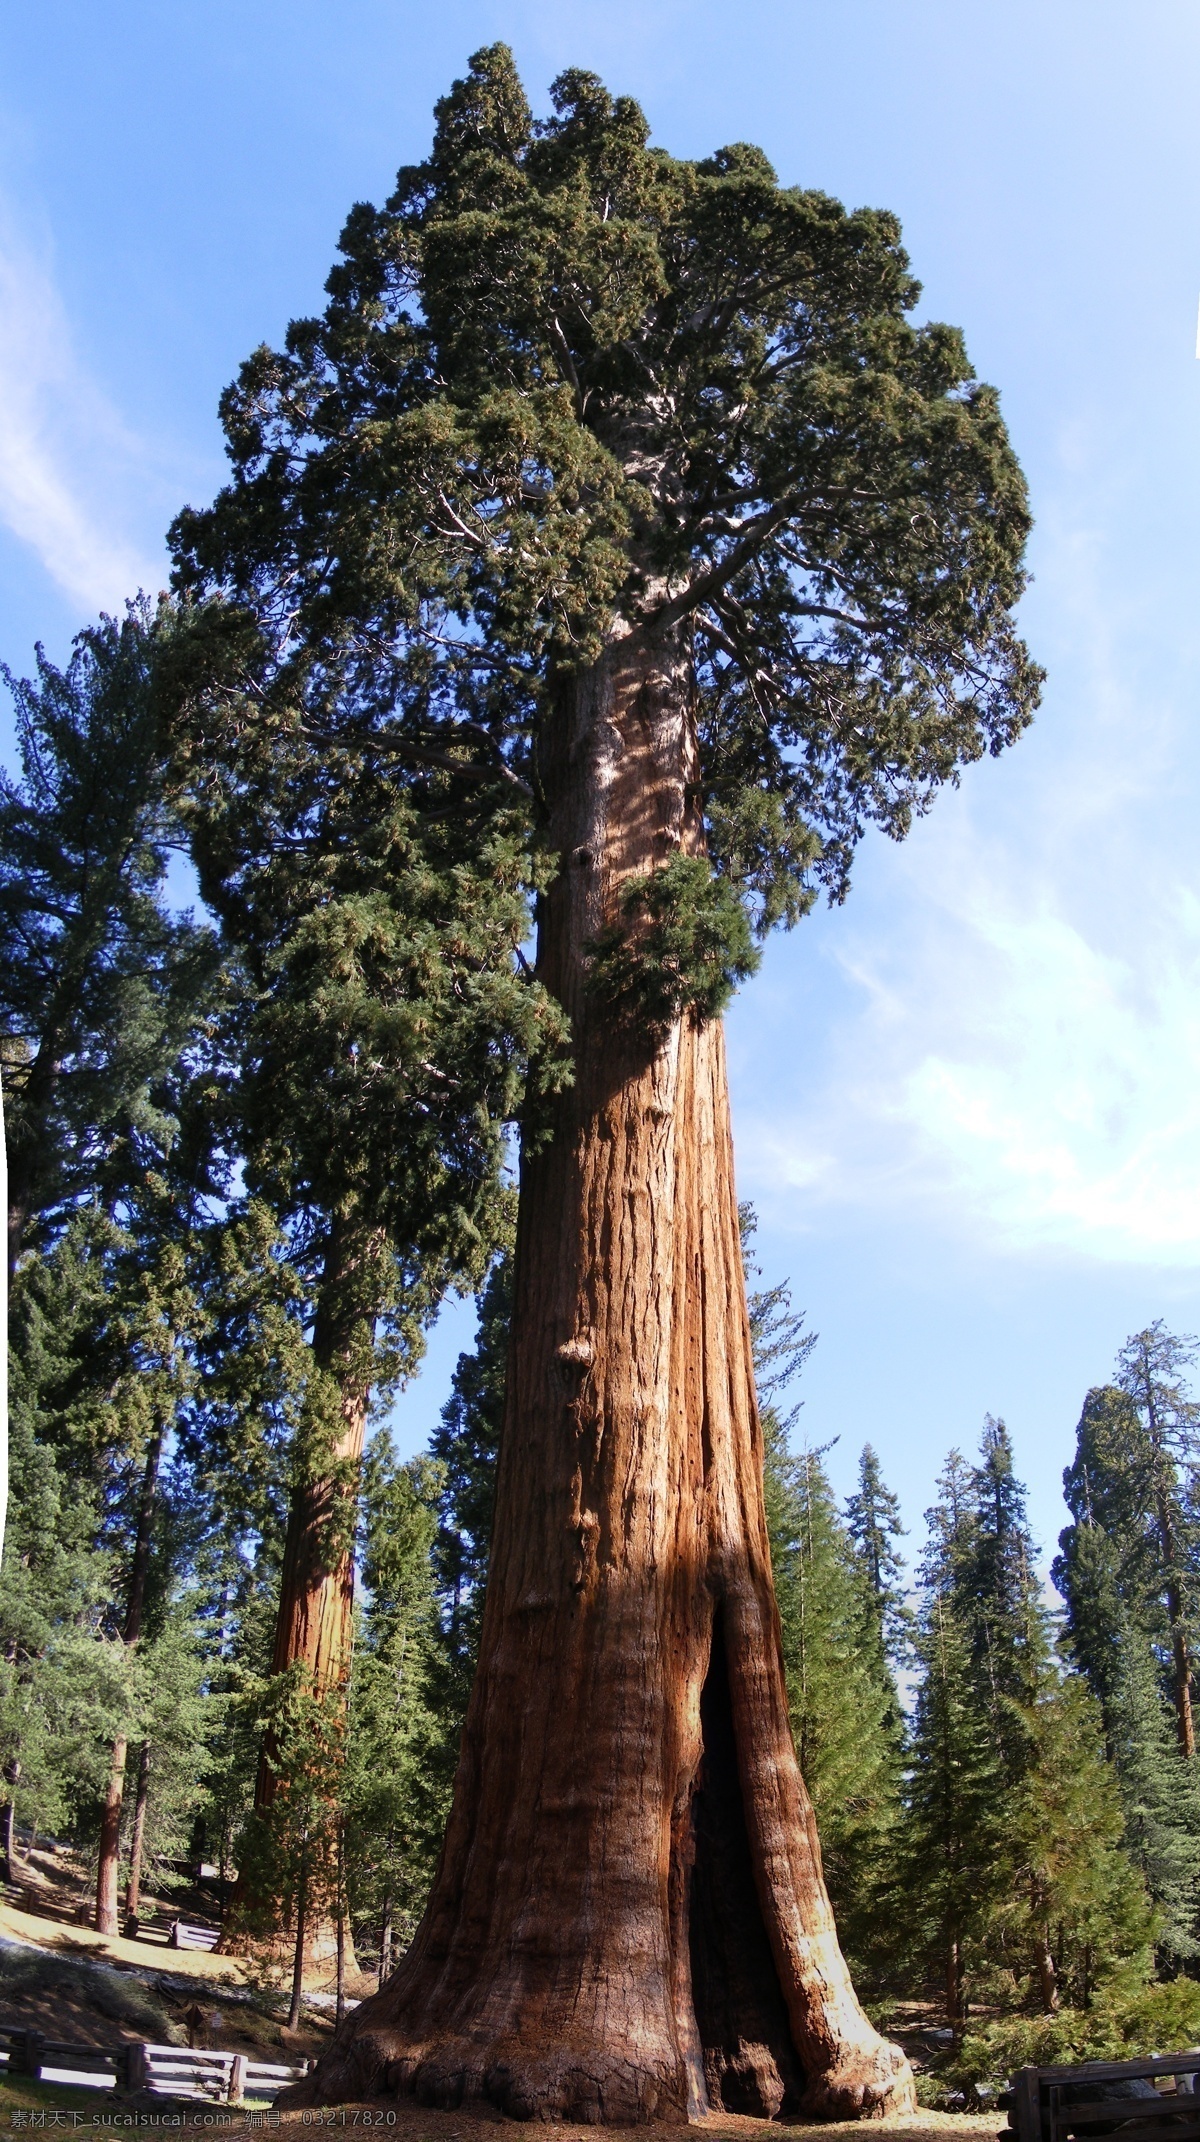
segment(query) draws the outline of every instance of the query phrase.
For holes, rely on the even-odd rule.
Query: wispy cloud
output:
[[[89,377],[74,348],[71,327],[46,260],[0,208],[0,522],[32,550],[60,590],[89,610],[115,608],[141,585],[153,589],[165,578],[165,560],[130,536],[126,506],[132,481],[147,468],[148,452]]]
[[[1128,585],[1118,585],[1082,516],[1055,526],[1052,512],[1041,544],[1039,606],[1053,659],[1047,705],[1037,733],[1000,772],[981,767],[959,797],[942,800],[906,850],[875,857],[853,904],[807,948],[798,939],[776,968],[782,1043],[790,978],[804,976],[817,949],[826,973],[814,1064],[773,1056],[769,1086],[745,1077],[741,1171],[748,1190],[780,1222],[811,1223],[840,1205],[1020,1254],[1047,1248],[1089,1260],[1200,1269],[1200,921],[1194,828],[1200,768],[1193,713],[1200,677],[1194,637],[1177,629],[1150,692],[1139,647],[1147,624]]]
[[[837,957],[853,1003],[835,1023],[833,1045],[819,1076],[790,1098],[774,1084],[771,1107],[753,1111],[743,1149],[757,1197],[770,1185],[810,1216],[832,1204],[890,1210],[1019,1252],[1049,1246],[1108,1261],[1200,1267],[1200,905],[1187,887],[1141,908],[1141,952],[1134,961],[1066,915],[1044,883],[1022,900],[994,856],[953,872],[953,885],[910,884],[900,921],[908,935],[849,947]]]

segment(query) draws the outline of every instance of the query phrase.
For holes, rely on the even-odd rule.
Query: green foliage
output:
[[[905,1565],[893,1542],[904,1536],[898,1497],[884,1483],[880,1462],[873,1446],[866,1444],[860,1456],[857,1491],[846,1501],[845,1524],[867,1581],[869,1603],[868,1622],[879,1665],[895,1674],[905,1658],[912,1620],[900,1575]]]
[[[366,1597],[353,1673],[344,1802],[349,1901],[355,1925],[376,1942],[382,1976],[386,1975],[394,1943],[401,1951],[412,1937],[431,1881],[448,1811],[447,1719],[438,1704],[440,1631],[434,1586],[433,1551],[442,1470],[424,1457],[398,1466],[382,1434],[370,1451],[364,1486],[365,1542],[363,1575]]]
[[[1112,1754],[1124,1812],[1124,1843],[1131,1861],[1140,1872],[1158,1912],[1157,1945],[1165,1963],[1172,1969],[1198,1955],[1197,1922],[1200,1911],[1200,1784],[1194,1759],[1190,1763],[1181,1756],[1152,1658],[1136,1630],[1126,1629],[1118,1672],[1110,1704]]]
[[[212,1745],[222,1741],[228,1705],[211,1687],[211,1661],[202,1630],[190,1610],[196,1602],[183,1598],[172,1600],[160,1617],[158,1629],[139,1647],[136,1659],[138,1703],[132,1723],[137,1744],[149,1743],[149,1785],[144,1852],[158,1889],[168,1889],[180,1880],[172,1863],[187,1856],[198,1816],[210,1808],[208,1784]],[[129,1766],[126,1798],[131,1798],[137,1774],[136,1758]]]
[[[451,1766],[457,1757],[458,1740],[474,1676],[489,1561],[496,1473],[503,1420],[509,1332],[512,1309],[512,1258],[502,1253],[494,1262],[478,1301],[479,1320],[474,1351],[460,1356],[453,1379],[451,1396],[430,1439],[431,1454],[441,1469],[438,1526],[432,1555],[441,1626],[439,1704],[446,1728],[446,1756]]]
[[[915,1646],[921,1673],[912,1737],[905,1893],[918,1900],[911,1935],[945,1985],[949,2020],[961,2031],[970,1984],[994,1995],[1006,1985],[1046,2012],[1141,1988],[1151,1969],[1154,1922],[1139,1872],[1123,1851],[1124,1823],[1116,1776],[1106,1756],[1100,1711],[1084,1682],[1056,1656],[1007,1430],[988,1417],[977,1468],[952,1453],[941,1481],[941,1500],[929,1514],[930,1541],[921,1574],[924,1593]]]
[[[1001,1770],[986,1711],[973,1680],[967,1636],[949,1601],[935,1591],[923,1604],[913,1648],[920,1678],[913,1722],[906,1795],[908,1818],[904,1836],[900,1888],[906,1916],[904,1939],[909,1953],[933,1978],[944,1977],[949,2021],[958,2022],[967,1971],[985,1950],[992,1913],[1007,1891],[1002,1856]]]
[[[181,1096],[175,1068],[208,1026],[219,972],[213,933],[170,915],[161,892],[172,835],[155,701],[155,673],[172,614],[131,603],[121,624],[107,618],[79,635],[67,670],[59,670],[37,649],[38,680],[20,680],[0,666],[15,701],[22,781],[0,774],[0,1061],[3,1067],[15,1259],[30,1225],[44,1235],[80,1197],[117,1196],[132,1172],[154,1164],[181,1136]]]
[[[1107,1743],[1120,1781],[1127,1849],[1159,1911],[1159,1953],[1173,1970],[1196,1956],[1200,1902],[1200,1772],[1180,1751],[1179,1683],[1192,1684],[1200,1543],[1194,1496],[1195,1467],[1200,1451],[1195,1403],[1187,1396],[1185,1380],[1195,1343],[1175,1337],[1159,1322],[1130,1338],[1118,1358],[1116,1384],[1089,1391],[1078,1426],[1075,1457],[1064,1473],[1064,1494],[1074,1522],[1063,1530],[1053,1575],[1066,1603],[1071,1647],[1102,1709]]]
[[[614,633],[680,628],[691,647],[708,854],[762,930],[804,912],[820,882],[841,897],[855,844],[870,821],[898,837],[963,763],[1004,748],[1030,719],[1040,679],[1011,626],[1029,514],[993,389],[975,383],[957,330],[908,318],[920,297],[893,217],[778,184],[763,153],[740,144],[694,162],[651,148],[642,112],[579,69],[558,77],[550,120],[534,123],[506,46],[489,46],[440,103],[429,160],[401,171],[388,204],[352,210],[322,316],[294,322],[282,351],[257,350],[221,404],[234,478],[210,511],[182,513],[173,529],[177,584],[193,606],[193,638],[179,672],[195,738],[234,731],[252,775],[303,737],[389,772],[393,787],[423,795],[443,778],[481,815],[518,806],[536,826],[539,750],[557,717],[557,682],[592,662]]]
[[[1087,2008],[1065,2008],[1053,2016],[1012,2015],[971,2026],[949,2059],[940,2063],[921,2094],[923,2103],[942,2103],[949,2090],[971,2091],[984,2086],[992,2092],[1002,2089],[1020,2067],[1150,2058],[1164,2050],[1194,2044],[1200,2036],[1200,1985],[1188,1978],[1143,1985],[1136,1993],[1101,1998]]]
[[[896,1688],[878,1640],[876,1605],[867,1564],[837,1510],[819,1451],[791,1452],[788,1439],[801,1407],[781,1413],[778,1407],[817,1343],[783,1282],[770,1289],[751,1289],[748,1300],[754,1364],[763,1431],[765,1501],[793,1737],[820,1831],[825,1873],[843,1941],[857,1971],[868,1969],[878,1947],[875,1922],[893,1846],[891,1830],[900,1812],[900,1716]],[[743,1253],[749,1274],[758,1276],[749,1249],[758,1222],[750,1205],[739,1208]],[[881,1507],[890,1499],[879,1480]]]
[[[769,1410],[764,1417],[765,1491],[792,1728],[801,1769],[816,1813],[828,1886],[848,1954],[861,1967],[877,1946],[873,1925],[894,1844],[893,1830],[900,1813],[900,1748],[896,1688],[873,1640],[872,1602],[867,1573],[839,1513],[818,1452],[790,1453],[779,1417]]]
[[[756,970],[760,958],[743,905],[727,880],[714,876],[705,857],[679,854],[651,875],[630,880],[621,893],[622,925],[603,932],[592,948],[588,987],[615,1013],[636,1018],[652,1031],[665,1030],[685,1012],[702,1024],[721,1015],[738,984]]]
[[[345,1785],[347,1720],[341,1689],[318,1690],[302,1660],[244,1694],[255,1698],[255,1722],[261,1733],[263,1757],[274,1774],[274,1797],[269,1810],[256,1807],[247,1815],[238,1843],[241,1923],[251,1935],[270,1937],[302,1916],[307,1926],[336,1915],[342,1900],[341,1858],[342,1800]]]

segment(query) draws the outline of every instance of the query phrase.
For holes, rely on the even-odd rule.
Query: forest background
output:
[[[20,368],[4,467],[9,573],[3,652],[22,671],[35,635],[58,657],[95,607],[164,578],[153,545],[180,497],[204,498],[219,476],[210,411],[243,351],[314,299],[346,200],[383,192],[395,162],[425,140],[431,98],[478,40],[506,28],[532,88],[571,58],[640,93],[672,147],[699,151],[732,134],[763,140],[785,175],[898,209],[933,315],[963,320],[978,370],[999,381],[1039,518],[1024,626],[1052,678],[1036,734],[918,829],[907,850],[870,849],[850,909],[806,922],[731,1019],[741,1187],[760,1212],[756,1249],[768,1284],[788,1275],[822,1340],[806,1369],[806,1427],[844,1500],[862,1443],[876,1444],[913,1523],[950,1444],[975,1446],[985,1411],[1008,1416],[1045,1548],[1065,1518],[1056,1493],[1084,1390],[1105,1380],[1120,1342],[1161,1313],[1176,1330],[1196,1323],[1195,917],[1185,860],[1193,808],[1195,424],[1192,416],[1195,255],[1183,90],[1197,57],[1176,11],[1151,11],[1132,36],[1116,11],[1014,11],[1002,32],[959,12],[865,9],[830,34],[804,9],[784,26],[766,9],[730,28],[702,11],[653,17],[634,39],[619,9],[554,32],[530,15],[523,35],[476,7],[449,14],[416,52],[404,12],[361,9],[333,52],[315,15],[290,18],[287,45],[221,45],[219,15],[199,31],[133,8],[102,48],[84,10],[63,8],[52,73],[12,20],[6,94],[22,112],[10,135],[6,269],[14,295],[5,363]],[[396,1415],[402,1455],[425,1440],[471,1320],[464,1308]]]
[[[1200,1329],[1193,839],[1199,772],[1196,621],[1198,150],[1190,115],[1200,32],[1186,8],[1018,4],[1003,14],[937,3],[856,4],[835,20],[814,5],[541,7],[462,4],[439,12],[362,0],[335,22],[324,7],[178,10],[120,0],[105,12],[53,0],[45,36],[21,8],[0,11],[0,176],[5,447],[0,478],[0,653],[23,672],[39,637],[57,661],[97,608],[165,584],[164,529],[182,501],[210,498],[224,470],[215,403],[245,353],[316,301],[348,202],[384,196],[400,159],[423,152],[433,101],[477,44],[506,35],[532,92],[568,63],[590,66],[641,99],[675,153],[706,153],[719,138],[761,141],[783,177],[899,213],[931,316],[961,322],[979,375],[998,384],[1036,515],[1023,628],[1050,675],[1042,713],[1020,750],[968,775],[901,849],[873,837],[859,859],[853,901],[774,942],[728,1022],[740,1193],[756,1203],[763,1274],[790,1278],[822,1340],[808,1369],[808,1416],[845,1495],[863,1441],[884,1441],[912,1523],[929,1501],[944,1452],[993,1411],[1010,1422],[1039,1538],[1052,1543],[1080,1392],[1104,1377],[1122,1337],[1162,1313],[1174,1328]],[[402,1449],[425,1442],[473,1324],[469,1304],[453,1313],[397,1416]]]

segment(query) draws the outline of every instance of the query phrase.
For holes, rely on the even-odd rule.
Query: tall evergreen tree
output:
[[[1200,1866],[1200,1813],[1193,1759],[1184,1754],[1190,1716],[1190,1686],[1180,1686],[1181,1661],[1190,1681],[1192,1584],[1196,1539],[1188,1473],[1179,1478],[1193,1431],[1188,1402],[1178,1385],[1187,1356],[1159,1325],[1129,1341],[1122,1354],[1124,1384],[1090,1390],[1078,1425],[1075,1456],[1064,1474],[1064,1495],[1074,1521],[1062,1531],[1052,1575],[1064,1599],[1072,1652],[1101,1705],[1107,1743],[1121,1783],[1127,1847],[1161,1913],[1160,1950],[1171,1967],[1195,1954]]]
[[[437,1462],[424,1458],[398,1466],[382,1432],[371,1445],[364,1477],[364,1606],[352,1677],[345,1825],[349,1901],[358,1940],[364,1932],[377,1953],[380,1984],[413,1935],[431,1881],[448,1802],[449,1774],[441,1755],[449,1724],[440,1709],[439,1636],[433,1553],[441,1475]]]
[[[823,882],[838,898],[866,823],[899,835],[961,765],[1012,742],[1030,717],[1039,679],[1012,627],[1027,520],[1024,489],[991,392],[974,383],[957,333],[909,322],[917,294],[893,219],[780,186],[762,153],[742,144],[695,163],[650,149],[643,114],[577,69],[554,85],[555,116],[535,126],[507,49],[493,46],[441,102],[429,160],[402,175],[386,209],[353,211],[324,315],[252,359],[224,404],[234,479],[212,510],[176,523],[179,584],[189,595],[248,738],[325,737],[351,712],[367,749],[412,779],[449,759],[480,806],[525,784],[549,880],[539,914],[538,976],[571,1021],[575,1083],[552,1098],[523,1159],[508,1396],[480,1657],[445,1850],[422,1930],[377,2013],[351,2022],[311,2090],[343,2094],[388,2069],[447,2101],[487,2088],[515,2109],[623,2118],[699,2104],[723,2077],[774,2111],[804,2074],[807,2109],[832,2115],[911,2100],[911,2075],[861,2015],[839,1955],[794,1756],[777,1645],[731,1162],[720,1008],[756,959],[752,931],[801,914]],[[722,1880],[728,1824],[745,1819],[741,1914],[700,1915],[697,1951],[765,1918],[777,2006],[719,2018],[688,1992],[689,1948],[661,1869],[692,1848],[677,1828],[709,1733],[710,1786],[697,1883]]]
[[[944,1974],[948,2021],[962,2032],[971,1975],[986,1987],[1004,1967],[1046,2014],[1056,2013],[1064,1999],[1088,2001],[1098,1986],[1140,1959],[1145,1976],[1151,1921],[1142,1884],[1120,1849],[1123,1826],[1116,1777],[1106,1759],[1101,1714],[1085,1684],[1058,1657],[1005,1424],[987,1417],[978,1466],[968,1470],[955,1452],[942,1479],[942,1501],[930,1515],[930,1541],[921,1576],[925,1593],[917,1649],[922,1673],[913,1738],[912,1825],[913,1873],[926,1898],[928,1939]]]
[[[867,1627],[881,1670],[894,1675],[905,1659],[911,1620],[901,1576],[905,1563],[894,1543],[905,1534],[898,1497],[886,1486],[876,1451],[867,1443],[860,1456],[857,1488],[846,1502],[846,1528],[866,1577],[868,1596]]]
[[[457,1759],[458,1741],[476,1665],[491,1540],[496,1474],[503,1417],[512,1307],[512,1255],[502,1253],[494,1262],[478,1299],[479,1320],[474,1351],[460,1355],[454,1375],[451,1396],[430,1439],[430,1451],[442,1470],[434,1564],[441,1617],[442,1684],[439,1694],[451,1763]]]
[[[524,812],[462,780],[451,757],[414,775],[392,746],[369,731],[357,693],[344,678],[341,694],[332,687],[318,722],[283,706],[265,726],[249,723],[243,695],[206,697],[198,731],[179,723],[176,764],[203,890],[249,978],[228,1045],[236,1066],[229,1097],[252,1195],[272,1213],[307,1301],[312,1351],[294,1442],[273,1671],[303,1670],[316,1693],[347,1691],[351,1652],[354,1510],[369,1401],[415,1367],[426,1326],[447,1288],[477,1282],[509,1220],[510,1195],[503,1184],[504,1125],[518,1110],[529,1055],[541,1050],[548,1077],[562,1021],[519,957],[536,876],[526,853]],[[255,1799],[268,1820],[280,1770],[266,1745]]]
[[[1117,1386],[1132,1400],[1144,1433],[1145,1459],[1139,1484],[1153,1534],[1157,1565],[1157,1589],[1164,1609],[1171,1656],[1170,1681],[1181,1753],[1190,1761],[1196,1746],[1192,1704],[1193,1642],[1191,1626],[1196,1612],[1197,1582],[1194,1572],[1200,1557],[1200,1526],[1188,1492],[1200,1461],[1200,1405],[1187,1394],[1186,1376],[1197,1355],[1197,1341],[1170,1333],[1159,1319],[1153,1325],[1129,1337],[1117,1359]]]
[[[858,1969],[878,1950],[878,1901],[892,1871],[894,1834],[901,1807],[897,1692],[876,1639],[875,1604],[868,1573],[844,1525],[818,1451],[790,1452],[779,1418],[769,1409],[764,1418],[765,1493],[793,1736],[818,1823],[826,1875],[843,1945]]]
[[[164,1082],[209,1012],[218,954],[212,932],[170,913],[163,892],[169,849],[180,837],[171,820],[154,681],[162,647],[173,629],[169,609],[155,615],[144,601],[130,606],[120,624],[107,617],[77,636],[69,666],[61,671],[38,648],[36,682],[0,669],[15,700],[22,780],[0,773],[0,1040],[9,1176],[9,1266],[81,1197],[115,1198],[136,1169],[178,1136]]]

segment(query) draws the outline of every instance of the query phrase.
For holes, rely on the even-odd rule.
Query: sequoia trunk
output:
[[[136,1938],[139,1914],[145,1827],[148,1804],[152,1754],[150,1740],[146,1738],[142,1742],[139,1757],[133,1821],[130,1843],[125,1912],[127,1938]]]
[[[616,915],[620,884],[701,845],[687,641],[639,633],[615,642],[557,707],[539,765],[561,867],[542,914],[538,972],[572,1015],[577,1073],[548,1142],[523,1161],[508,1388],[479,1666],[466,1721],[449,1826],[430,1901],[408,1956],[383,1988],[355,2012],[303,2091],[311,2103],[404,2089],[439,2105],[484,2096],[511,2114],[622,2123],[726,2110],[847,2117],[912,2107],[910,2070],[862,2015],[838,1947],[812,1815],[790,1733],[763,1500],[762,1463],[734,1186],[722,1027],[681,1020],[662,1038],[603,1012],[586,993],[588,946]]]
[[[119,1933],[118,1892],[121,1823],[127,1753],[127,1736],[119,1735],[112,1745],[108,1780],[101,1815],[94,1925],[99,1933],[112,1937]],[[160,1420],[155,1426],[144,1463],[123,1633],[124,1644],[131,1649],[137,1645],[142,1629],[160,1467],[165,1437],[165,1422]]]
[[[376,1240],[359,1241],[338,1222],[333,1223],[312,1347],[317,1365],[335,1378],[340,1390],[340,1426],[328,1455],[328,1469],[295,1485],[289,1509],[271,1667],[273,1678],[301,1670],[309,1694],[344,1704],[351,1670],[354,1585],[353,1540],[355,1502],[369,1402],[369,1388],[363,1365],[370,1352],[371,1332],[368,1321],[338,1308],[352,1294],[364,1262],[379,1251]],[[219,1947],[233,1953],[245,1945],[249,1928],[271,1918],[272,1898],[254,1893],[252,1879],[240,1875]],[[335,1917],[310,1893],[307,1898],[304,1962],[310,1964],[332,1963],[339,1949]],[[260,1752],[254,1803],[255,1816],[269,1826],[282,1778],[275,1741],[268,1731]],[[288,1930],[278,1924],[264,1936],[270,1942],[285,1938]]]

